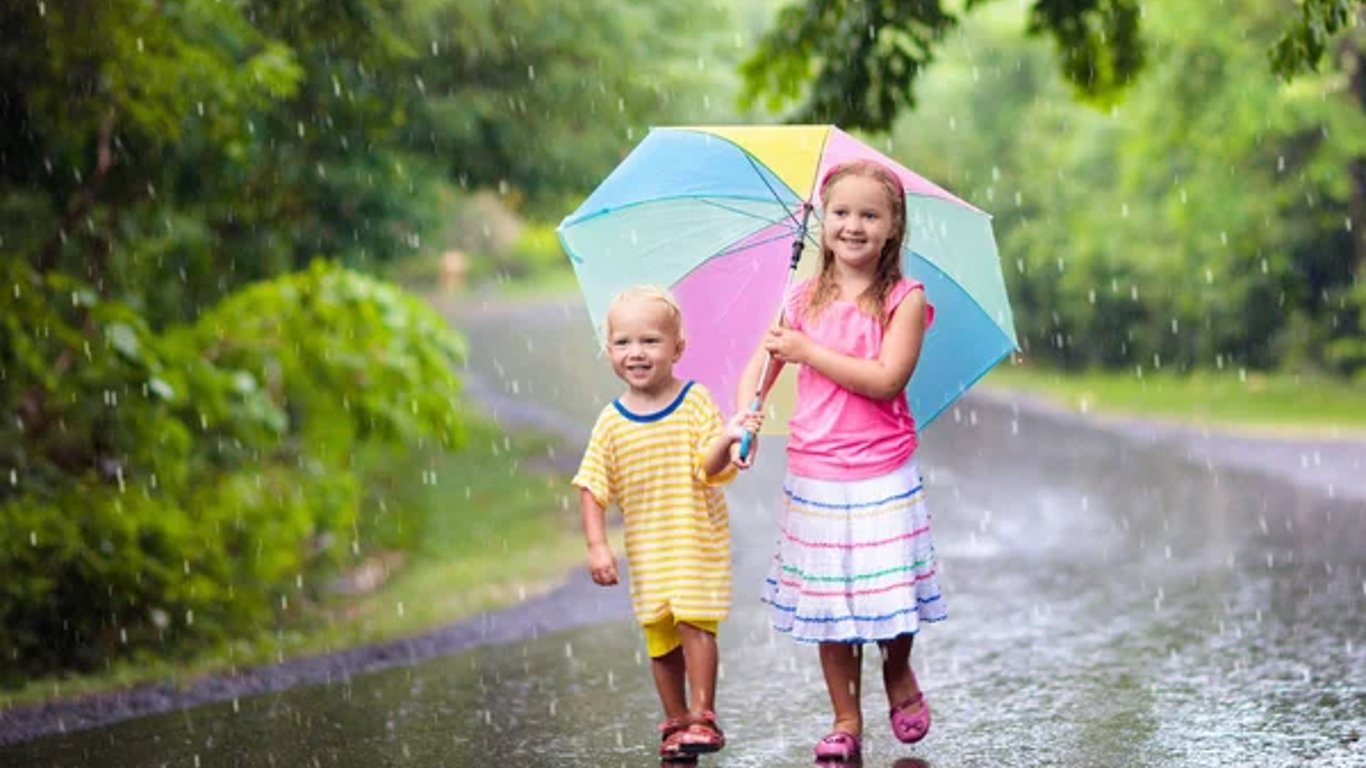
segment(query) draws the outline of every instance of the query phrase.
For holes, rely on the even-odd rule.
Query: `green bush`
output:
[[[7,261],[0,274],[8,290],[0,292],[0,566],[0,681],[63,668],[89,668],[117,655],[151,648],[173,652],[258,627],[312,597],[312,584],[350,551],[362,494],[350,460],[358,445],[389,442],[457,447],[463,438],[454,368],[464,356],[461,341],[426,307],[390,286],[321,262],[302,273],[250,286],[204,314],[197,323],[153,334],[131,308],[100,298],[67,276],[37,274]]]

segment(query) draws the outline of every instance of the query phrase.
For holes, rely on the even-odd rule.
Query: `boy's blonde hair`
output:
[[[680,305],[668,290],[657,285],[634,285],[626,288],[618,292],[608,304],[604,325],[604,343],[610,346],[611,334],[610,316],[612,308],[629,301],[638,300],[651,300],[660,302],[666,309],[668,318],[676,337],[680,341],[684,339],[682,311]]]

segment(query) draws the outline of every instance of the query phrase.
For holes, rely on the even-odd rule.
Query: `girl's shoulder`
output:
[[[934,308],[930,302],[923,283],[908,277],[902,277],[889,292],[885,301],[884,308],[888,318],[892,315],[898,306],[909,296],[918,290],[925,298],[925,319],[926,327],[933,322],[934,314]]]

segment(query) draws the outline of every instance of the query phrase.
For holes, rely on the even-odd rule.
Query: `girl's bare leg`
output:
[[[820,643],[820,660],[834,714],[833,730],[842,731],[854,736],[861,736],[862,722],[860,703],[862,645],[858,643]]]
[[[890,708],[902,703],[919,693],[919,689],[910,660],[914,638],[913,634],[907,634],[879,644],[882,657],[882,675]],[[923,704],[917,703],[904,709],[908,713],[913,713],[919,710]]]

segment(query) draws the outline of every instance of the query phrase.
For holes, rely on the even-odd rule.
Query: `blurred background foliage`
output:
[[[522,0],[103,0],[24,0],[0,5],[0,573],[0,683],[58,669],[91,670],[123,655],[177,653],[289,620],[329,577],[384,543],[421,542],[421,535],[376,519],[365,489],[403,486],[362,456],[457,449],[476,421],[458,395],[462,340],[422,304],[376,276],[414,287],[560,283],[568,273],[553,227],[654,124],[828,119],[857,130],[917,170],[993,214],[1026,357],[1072,369],[1310,369],[1345,378],[1366,376],[1366,129],[1361,0],[1282,1],[1036,0],[1030,3],[815,0],[692,3]]]

